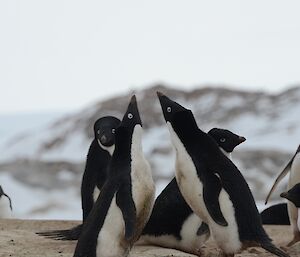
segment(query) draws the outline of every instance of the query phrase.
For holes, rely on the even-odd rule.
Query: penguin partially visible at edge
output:
[[[162,109],[171,137],[173,145],[176,151],[176,179],[182,195],[193,210],[203,221],[207,223],[214,238],[217,244],[222,250],[224,256],[232,257],[236,253],[251,246],[259,246],[272,253],[278,256],[285,257],[290,256],[273,245],[269,237],[264,230],[253,196],[246,181],[238,169],[220,150],[213,138],[199,129],[192,112],[158,92],[158,95]]]
[[[300,204],[300,183],[299,183],[295,185],[290,189],[286,192],[281,193],[280,196],[286,199],[292,203],[292,205],[293,203],[299,212]],[[299,221],[298,226],[300,226],[300,222]]]
[[[299,183],[300,183],[300,145],[299,145],[294,155],[288,163],[283,170],[278,176],[275,181],[266,199],[265,204],[267,204],[268,200],[278,184],[288,173],[290,170],[290,174],[287,188],[290,189],[295,185]],[[294,237],[293,240],[288,243],[287,246],[291,246],[297,242],[300,241],[300,232],[299,228],[297,224],[298,218],[298,211],[296,207],[289,200],[287,204],[288,208],[288,213],[290,222]]]
[[[170,182],[157,198],[154,205],[152,213],[149,220],[144,229],[140,238],[136,244],[141,245],[156,245],[169,248],[172,248],[200,256],[201,252],[200,248],[209,237],[210,234],[208,225],[201,220],[192,210],[181,195],[175,177]],[[228,130],[216,128],[213,128],[207,133],[213,137],[222,151],[230,158],[234,148],[246,140],[244,137],[235,134]]]
[[[94,124],[93,131],[94,129],[94,137],[88,151],[85,168],[82,179],[81,188],[81,200],[83,216],[83,222],[85,221],[92,208],[107,177],[107,168],[112,155],[114,151],[115,135],[115,129],[119,126],[121,121],[117,118],[113,116],[105,116],[98,119]],[[79,237],[82,230],[82,224],[81,224],[70,229],[64,230],[58,230],[39,232],[36,234],[50,238],[60,240],[77,240]]]
[[[11,199],[3,190],[1,186],[0,187],[0,218],[9,218],[11,217],[12,207]]]
[[[153,205],[155,193],[155,188],[150,166],[148,162],[144,157],[142,147],[142,125],[138,110],[135,96],[133,96],[120,125],[116,130],[115,137],[115,149],[108,170],[108,177],[93,208],[85,222],[75,250],[74,257],[125,257],[128,255],[133,243],[137,240],[150,216]]]
[[[280,204],[275,204],[263,210],[260,214],[262,221],[263,224],[266,225],[290,225],[289,217],[288,214],[287,203],[278,203]]]

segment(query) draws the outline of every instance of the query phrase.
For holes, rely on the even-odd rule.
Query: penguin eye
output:
[[[133,114],[132,113],[128,113],[128,118],[131,119],[133,118]]]
[[[226,138],[222,138],[221,137],[220,142],[222,142],[222,143],[226,141]]]
[[[172,107],[167,107],[167,112],[169,112],[170,113],[172,109],[170,108]]]
[[[97,130],[97,134],[100,135],[100,130]]]
[[[115,134],[115,128],[112,128],[111,132],[114,134]]]

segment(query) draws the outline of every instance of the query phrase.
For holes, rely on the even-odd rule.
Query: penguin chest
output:
[[[207,218],[208,214],[206,208],[203,197],[203,185],[197,174],[197,172],[193,162],[191,158],[185,150],[180,148],[177,150],[176,165],[176,171],[175,176],[180,190],[183,196],[188,204],[199,217],[207,223]]]
[[[135,204],[137,214],[138,222],[137,227],[141,230],[148,220],[153,206],[155,193],[155,187],[151,172],[150,166],[147,161],[143,158],[139,158],[139,159],[132,162],[131,180],[132,186],[132,194],[133,200]],[[138,231],[139,234],[142,231]]]
[[[125,224],[123,218],[122,213],[120,209],[116,203],[116,196],[114,196],[104,221],[104,223],[99,233],[97,241],[97,247],[96,251],[97,253],[97,257],[114,257],[123,256],[128,250],[129,246],[125,242],[124,234],[125,228]]]

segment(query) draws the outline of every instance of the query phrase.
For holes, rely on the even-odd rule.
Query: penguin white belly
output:
[[[228,224],[226,227],[218,225],[211,217],[209,214],[203,199],[203,185],[197,174],[196,168],[190,156],[170,125],[169,128],[172,140],[176,150],[176,179],[181,192],[183,196],[192,209],[202,220],[208,224],[212,234],[219,246],[227,253],[231,253],[240,250],[242,245],[239,239],[238,228],[235,218],[235,214],[233,206],[228,195],[224,189],[221,190],[219,197],[220,206],[222,213]]]
[[[105,219],[102,227],[98,236],[97,243],[97,250],[96,248],[97,257],[118,257],[125,256],[129,249],[124,248],[124,244],[121,243],[124,242],[125,226],[121,210],[116,203],[116,196],[114,196]]]
[[[10,203],[8,198],[4,196],[1,196],[0,199],[0,218],[11,218],[12,216],[11,210],[10,207]]]
[[[142,161],[142,159],[139,161],[132,164],[131,180],[132,186],[132,197],[135,204],[137,217],[137,223],[135,239],[133,240],[137,240],[142,232],[143,229],[150,217],[154,202],[155,194],[155,186],[154,182],[152,178],[150,166],[146,160]]]
[[[133,199],[136,208],[138,220],[142,224],[138,224],[138,233],[141,233],[144,226],[148,220],[150,216],[153,207],[155,194],[155,185],[152,177],[151,168],[148,162],[144,157],[141,142],[142,129],[140,126],[136,126],[134,130],[132,138],[131,155],[131,172],[132,194]]]
[[[298,153],[295,157],[292,163],[290,173],[288,185],[288,190],[298,183],[300,183],[300,153]],[[300,230],[298,225],[298,221],[299,217],[298,210],[292,202],[288,201],[287,203],[288,207],[288,212],[291,224],[292,227],[294,232],[299,232]]]
[[[184,221],[180,234],[182,239],[180,241],[180,246],[184,249],[192,249],[196,251],[201,247],[208,238],[209,237],[209,233],[201,235],[197,235],[198,230],[202,223],[202,221],[197,215],[193,213]]]
[[[195,214],[193,213],[185,220],[182,226],[180,233],[181,239],[179,239],[173,235],[169,234],[162,235],[158,236],[150,235],[142,235],[140,239],[136,244],[149,244],[156,245],[168,248],[172,248],[176,249],[195,254],[199,253],[199,249],[209,237],[209,234],[197,235],[197,232],[202,222],[200,218]]]

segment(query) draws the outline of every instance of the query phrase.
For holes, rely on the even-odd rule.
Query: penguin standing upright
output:
[[[115,129],[119,126],[121,121],[117,118],[112,116],[105,116],[98,119],[94,124],[93,131],[94,129],[94,137],[88,151],[85,168],[83,175],[81,186],[81,198],[83,218],[83,222],[85,221],[92,208],[107,177],[107,168],[114,150],[115,136]],[[64,230],[57,230],[41,232],[38,232],[39,235],[54,239],[63,240],[77,240],[79,237],[82,230],[82,224],[81,224],[70,229]]]
[[[250,246],[259,246],[278,256],[285,257],[290,256],[273,245],[269,237],[262,226],[260,217],[252,194],[247,183],[238,169],[220,150],[213,138],[199,129],[191,111],[183,107],[162,94],[158,93],[159,98],[163,113],[165,119],[170,133],[173,145],[176,151],[176,178],[180,191],[187,202],[192,209],[203,221],[207,223],[214,238],[217,244],[222,250],[225,256],[232,256],[241,250]]]
[[[287,174],[290,170],[290,174],[288,184],[288,189],[290,189],[295,185],[299,183],[300,183],[300,145],[299,145],[294,155],[288,163],[283,170],[278,176],[275,181],[266,199],[265,203],[266,205],[272,193],[275,189],[278,184]],[[300,241],[300,232],[299,228],[297,224],[299,217],[298,211],[294,204],[291,202],[289,200],[287,204],[288,208],[288,213],[294,237],[291,242],[289,242],[287,246],[291,246],[297,242]]]
[[[115,149],[109,166],[107,179],[101,191],[99,196],[83,226],[83,229],[79,239],[75,250],[74,257],[123,257],[127,256],[133,244],[139,237],[149,217],[153,206],[155,191],[154,182],[152,178],[150,166],[144,157],[142,149],[142,126],[138,110],[135,96],[133,96],[120,125],[116,130],[115,135]]]
[[[11,217],[12,205],[10,197],[4,192],[1,186],[0,187],[0,218],[9,218]]]
[[[179,189],[175,178],[171,180],[171,181],[156,199],[150,218],[144,229],[140,238],[136,243],[144,245],[148,244],[157,245],[164,247],[177,249],[186,252],[200,256],[201,252],[200,248],[209,237],[210,234],[208,225],[201,220],[191,209],[182,196]],[[234,148],[246,140],[244,137],[235,134],[228,130],[217,128],[213,128],[207,133],[213,137],[222,151],[229,157]]]

